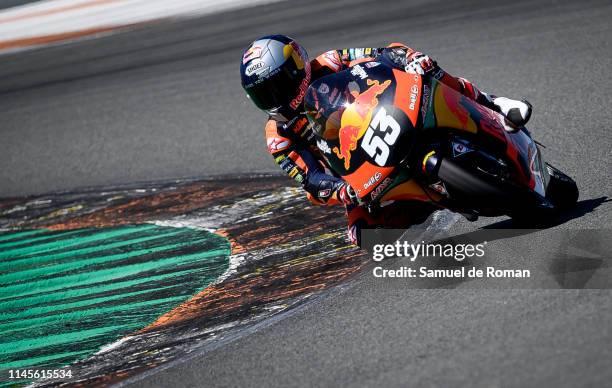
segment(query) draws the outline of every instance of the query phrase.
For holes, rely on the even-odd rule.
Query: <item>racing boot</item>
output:
[[[532,106],[528,101],[524,100],[519,101],[510,99],[506,97],[499,97],[487,94],[481,91],[467,79],[457,76],[456,81],[458,85],[454,87],[463,94],[471,98],[481,104],[501,113],[512,123],[517,127],[521,127],[525,125],[530,118],[532,111]],[[452,87],[454,80],[446,73],[441,81]]]
[[[493,103],[506,118],[518,127],[524,126],[530,119],[532,111],[532,105],[526,100],[514,100],[504,97],[495,97],[491,99]]]

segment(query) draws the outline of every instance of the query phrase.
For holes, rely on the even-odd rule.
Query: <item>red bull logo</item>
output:
[[[252,46],[244,53],[243,58],[243,64],[245,64],[251,60],[255,58],[259,58],[261,55],[262,48],[259,46]]]
[[[370,87],[362,93],[351,91],[351,93],[355,99],[353,103],[348,106],[343,113],[341,119],[341,127],[339,131],[339,146],[332,149],[338,158],[343,160],[345,169],[348,170],[350,166],[351,152],[356,149],[358,140],[363,136],[371,120],[373,111],[378,104],[378,96],[382,94],[391,83],[391,80],[387,80],[381,84],[378,80],[367,79],[367,83]]]

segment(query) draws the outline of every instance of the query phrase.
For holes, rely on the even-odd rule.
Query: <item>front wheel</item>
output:
[[[546,192],[546,197],[554,206],[557,211],[562,211],[571,209],[577,202],[579,195],[579,191],[574,180],[561,171],[550,164],[546,163],[546,167],[550,176],[550,180]]]
[[[578,189],[575,181],[564,173],[553,166],[547,163],[546,166],[550,178],[546,193],[546,198],[552,206],[550,207],[544,207],[526,208],[512,213],[511,216],[515,225],[523,227],[543,227],[554,221],[562,212],[570,209],[575,206],[579,195]]]

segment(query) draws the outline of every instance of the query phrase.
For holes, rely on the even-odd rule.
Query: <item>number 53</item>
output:
[[[385,108],[381,107],[371,122],[369,127],[364,135],[361,145],[361,147],[369,156],[374,158],[374,160],[379,166],[383,166],[387,161],[390,152],[389,147],[395,143],[401,131],[400,125],[391,115],[387,115]]]

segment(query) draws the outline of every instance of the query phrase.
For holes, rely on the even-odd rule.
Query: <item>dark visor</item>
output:
[[[304,72],[304,70],[297,70],[298,74],[294,75],[290,74],[292,70],[285,67],[272,76],[250,87],[247,87],[246,90],[253,102],[262,110],[268,110],[282,106],[285,107],[295,97],[300,83],[303,77],[298,76],[299,72]]]

